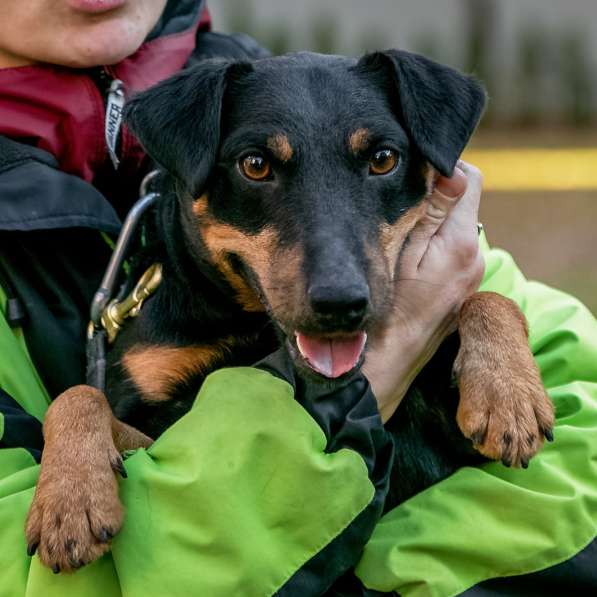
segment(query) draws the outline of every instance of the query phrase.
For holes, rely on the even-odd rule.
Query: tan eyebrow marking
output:
[[[286,162],[292,158],[293,154],[293,149],[286,135],[282,133],[279,133],[268,138],[267,143],[267,147],[272,151],[276,158],[283,162]]]
[[[351,151],[355,154],[362,152],[367,149],[369,145],[370,131],[365,128],[359,128],[349,135],[349,144]]]

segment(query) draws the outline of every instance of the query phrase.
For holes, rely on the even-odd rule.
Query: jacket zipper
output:
[[[117,153],[119,137],[122,126],[122,114],[125,102],[124,83],[119,79],[112,77],[107,68],[102,67],[95,71],[96,75],[96,80],[104,98],[105,104],[104,136],[109,156],[115,169],[118,169],[120,161]]]
[[[118,169],[120,161],[117,155],[117,144],[122,122],[122,115],[125,102],[124,86],[122,81],[118,79],[114,79],[110,85],[106,103],[105,128],[105,135],[106,143],[110,157],[115,169]]]

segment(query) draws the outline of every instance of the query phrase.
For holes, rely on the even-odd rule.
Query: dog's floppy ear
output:
[[[366,55],[359,62],[359,66],[368,69],[390,68],[399,102],[399,110],[406,130],[424,157],[444,176],[451,176],[457,161],[467,142],[477,126],[486,102],[486,94],[482,86],[472,77],[466,76],[451,68],[436,63],[422,56],[399,50],[389,50]]]
[[[125,121],[151,157],[177,179],[182,182],[193,196],[198,196],[215,162],[219,143],[222,102],[228,78],[234,73],[244,72],[251,69],[250,64],[218,60],[206,60],[186,70],[133,97],[125,109]]]

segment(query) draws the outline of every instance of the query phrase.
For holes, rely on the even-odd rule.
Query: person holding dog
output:
[[[2,534],[0,595],[223,594],[292,594],[310,563],[354,521],[368,500],[369,481],[357,454],[327,454],[325,470],[321,465],[325,447],[318,442],[319,428],[265,372],[248,378],[232,371],[217,372],[203,388],[196,407],[152,446],[127,458],[128,479],[120,484],[128,518],[109,555],[71,576],[54,575],[25,553],[23,526],[35,485],[43,442],[40,424],[51,397],[84,380],[84,334],[90,300],[99,283],[122,218],[137,197],[137,187],[150,167],[137,141],[121,127],[117,114],[126,98],[204,57],[258,58],[265,52],[246,36],[223,36],[209,32],[209,18],[201,1],[121,0],[5,0],[0,11],[0,303],[5,318],[0,318],[0,517]],[[328,594],[376,594],[395,591],[403,595],[543,594],[558,581],[562,593],[595,591],[597,577],[588,563],[597,550],[594,540],[597,517],[596,462],[597,394],[597,324],[577,300],[524,279],[507,253],[490,249],[476,231],[482,176],[473,166],[461,162],[451,178],[441,178],[427,201],[428,209],[401,258],[400,298],[384,345],[371,347],[364,367],[384,422],[393,414],[414,378],[456,324],[456,314],[463,301],[480,286],[509,296],[522,306],[530,325],[530,340],[557,413],[556,441],[535,458],[528,471],[508,470],[498,464],[462,470],[383,516],[374,531],[354,572]],[[221,448],[189,430],[207,417],[225,445],[243,446],[247,455],[242,467],[226,469]],[[275,408],[292,433],[281,434],[275,418],[258,416],[241,397],[249,392],[268,413]],[[269,491],[255,482],[260,470],[277,471]],[[271,449],[258,449],[257,436]]]

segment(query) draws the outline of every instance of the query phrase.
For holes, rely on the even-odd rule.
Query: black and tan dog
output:
[[[119,451],[148,444],[189,409],[205,376],[217,367],[252,364],[282,344],[290,353],[299,372],[313,381],[341,379],[361,365],[368,339],[381,335],[391,307],[400,252],[423,213],[437,174],[451,175],[460,154],[478,122],[486,98],[476,81],[424,58],[400,51],[389,51],[354,59],[305,53],[247,63],[207,61],[134,98],[128,108],[128,123],[167,175],[146,261],[163,264],[163,282],[136,319],[124,329],[111,352],[107,396],[83,385],[65,392],[50,408],[45,423],[45,447],[40,478],[26,528],[30,553],[38,549],[41,560],[56,571],[77,568],[104,553],[123,520],[114,470],[122,467]],[[474,459],[471,444],[484,456],[522,467],[551,435],[554,414],[528,347],[525,319],[513,302],[491,293],[478,293],[466,302],[460,315],[459,337],[445,344],[420,376],[388,426],[399,438],[395,477],[399,479],[388,503],[397,503]],[[459,392],[449,388],[456,352]]]

